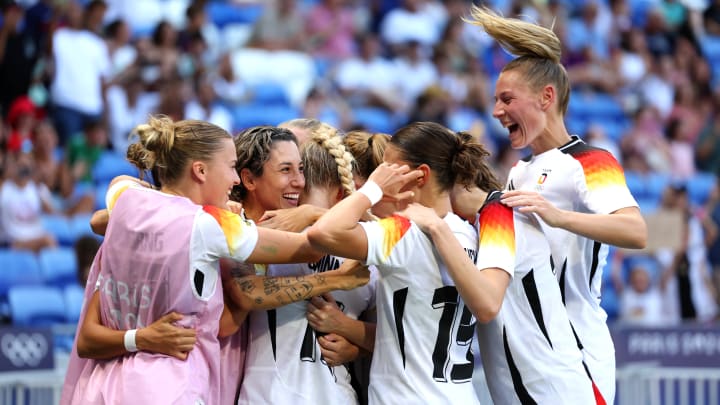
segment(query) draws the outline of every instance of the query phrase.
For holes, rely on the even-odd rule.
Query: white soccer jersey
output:
[[[370,374],[369,404],[478,404],[472,383],[473,357],[471,346],[474,333],[475,318],[465,306],[431,241],[417,226],[399,215],[377,221],[361,223],[367,235],[368,243],[367,263],[377,266],[380,276],[377,286],[377,325],[375,346]],[[469,255],[474,258],[476,254],[477,236],[472,226],[453,214],[447,214],[445,220]]]
[[[584,360],[592,377],[607,403],[613,403],[615,387],[615,370],[614,347],[606,322],[607,315],[600,306],[602,271],[606,261],[609,246],[559,228],[553,228],[541,221],[542,229],[551,247],[554,271],[559,282],[562,297],[580,346],[583,350]],[[614,157],[607,151],[589,146],[574,135],[572,140],[563,146],[519,162],[511,169],[508,179],[508,189],[537,191],[547,200],[561,209],[585,213],[609,214],[621,208],[638,206],[626,185],[623,170]]]
[[[549,247],[537,221],[532,217],[516,212],[500,202],[500,192],[494,192],[488,199],[480,211],[477,223],[479,233],[478,268],[487,268],[486,258],[501,255],[514,266],[510,272],[513,277],[506,291],[502,306],[496,318],[486,324],[478,323],[478,340],[487,382],[494,404],[591,404],[595,402],[591,382],[583,368],[582,355],[574,339],[566,311],[563,306],[558,285],[550,267]]]
[[[349,372],[346,365],[330,367],[323,361],[316,333],[309,325],[306,318],[307,301],[300,301],[271,310],[263,311],[254,311],[249,314],[249,335],[244,376],[238,404],[312,404],[323,403],[354,404],[358,403],[357,395],[352,386]],[[371,280],[367,285],[348,291],[333,291],[332,295],[345,314],[354,319],[375,306],[375,285],[378,271],[371,267]],[[269,265],[267,276],[291,276],[318,273],[337,269],[344,259],[327,255],[315,263],[303,264]]]

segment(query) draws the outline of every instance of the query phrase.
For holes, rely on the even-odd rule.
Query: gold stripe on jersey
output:
[[[234,256],[234,250],[243,234],[243,229],[246,225],[246,222],[238,215],[230,211],[213,206],[203,206],[203,210],[212,216],[219,224],[226,238],[230,254]]]
[[[479,247],[478,252],[478,257],[482,257],[484,251],[500,254],[498,251],[507,253],[511,257],[515,257],[515,240],[513,210],[502,203],[497,199],[487,203],[480,212],[480,216],[478,224]]]
[[[396,215],[379,220],[378,222],[384,231],[383,250],[384,258],[387,259],[390,255],[394,247],[407,231],[410,227],[410,222],[407,218]]]
[[[584,172],[588,189],[594,191],[608,187],[625,186],[624,172],[622,168],[614,157],[609,153],[603,150],[587,150],[573,155],[580,163]]]

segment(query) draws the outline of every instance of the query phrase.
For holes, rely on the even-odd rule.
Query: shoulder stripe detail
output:
[[[539,297],[539,292],[538,292],[534,277],[534,271],[532,268],[522,279],[523,288],[531,308],[534,317],[539,328],[545,337],[551,348],[553,348],[553,345],[547,331],[542,310],[542,306]]]
[[[234,254],[234,248],[236,245],[236,240],[240,238],[243,232],[244,220],[238,215],[226,210],[213,206],[203,206],[203,210],[214,218],[220,226],[226,238],[231,255]]]
[[[515,392],[519,399],[521,404],[526,405],[537,405],[537,402],[532,398],[524,385],[519,371],[515,363],[508,343],[506,329],[507,328],[503,327],[503,344],[505,353]]]
[[[478,230],[479,245],[493,245],[513,255],[515,254],[515,237],[513,209],[500,202],[501,193],[492,193],[480,211]]]
[[[582,166],[588,188],[592,191],[612,186],[625,186],[624,172],[621,166],[613,156],[606,150],[590,146],[583,142],[579,141],[565,147],[562,151],[570,155],[579,162]]]
[[[379,220],[378,223],[384,230],[383,253],[385,258],[389,257],[394,247],[407,231],[410,227],[410,222],[407,218],[397,215],[393,215],[393,216]]]

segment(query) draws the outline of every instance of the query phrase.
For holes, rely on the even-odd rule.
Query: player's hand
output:
[[[340,333],[343,321],[346,316],[340,309],[332,295],[329,292],[320,296],[313,297],[307,304],[306,316],[309,324],[314,330],[325,333]]]
[[[383,199],[389,201],[395,202],[408,200],[413,197],[414,193],[412,190],[402,191],[405,186],[414,182],[423,176],[423,172],[419,170],[412,170],[406,165],[382,163],[369,176],[368,181],[373,181],[383,190]]]
[[[560,227],[564,220],[563,211],[556,207],[537,192],[521,190],[505,191],[501,197],[501,202],[511,208],[518,208],[518,211],[524,213],[535,213],[548,225],[554,227]]]
[[[336,271],[345,276],[346,282],[340,287],[344,290],[349,290],[366,285],[370,279],[370,272],[367,266],[356,260],[346,259]]]
[[[282,209],[266,211],[258,221],[258,225],[263,227],[290,232],[300,232],[312,225],[318,217],[327,210],[307,204],[304,204],[294,208]]]
[[[437,214],[434,209],[427,207],[417,203],[410,203],[404,210],[400,212],[400,215],[404,216],[420,227],[423,232],[430,232],[430,228],[438,223],[444,221]]]
[[[229,200],[227,203],[227,209],[232,212],[238,215],[242,215],[242,203],[235,201]]]
[[[329,334],[318,337],[318,342],[321,349],[321,355],[328,366],[338,366],[354,360],[359,357],[361,352],[359,347],[349,342],[348,340],[341,336],[336,334],[331,333]]]
[[[137,330],[136,341],[138,349],[143,351],[163,354],[177,358],[181,360],[186,360],[190,351],[192,350],[196,342],[196,330],[176,326],[175,323],[183,319],[183,315],[175,312],[172,312],[165,315],[148,326]]]

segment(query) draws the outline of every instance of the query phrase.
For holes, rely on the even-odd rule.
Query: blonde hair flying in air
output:
[[[469,18],[463,19],[468,23],[479,26],[506,50],[517,57],[503,68],[503,71],[519,70],[527,82],[535,91],[539,91],[543,86],[550,84],[554,85],[557,92],[558,108],[563,115],[567,112],[570,90],[569,78],[565,69],[561,63],[562,45],[556,34],[550,29],[518,19],[503,17],[486,7],[472,6]]]

